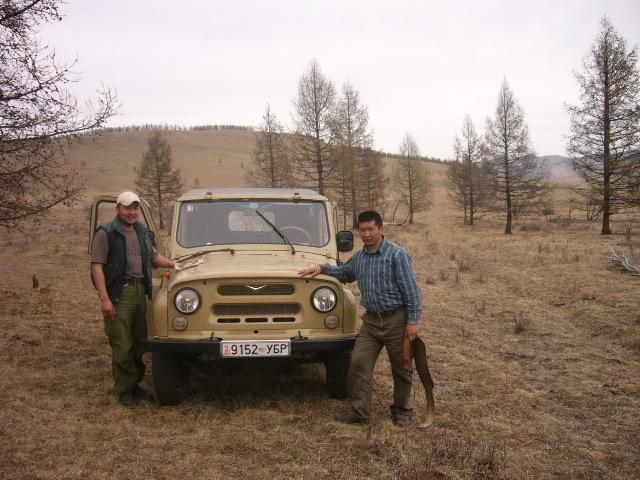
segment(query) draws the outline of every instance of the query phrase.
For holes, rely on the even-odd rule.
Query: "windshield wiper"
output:
[[[221,249],[204,251],[200,251],[192,254],[187,254],[173,259],[173,261],[179,262],[190,259],[210,253],[217,252],[229,252],[233,255],[236,251],[232,248],[225,248]]]
[[[271,226],[274,231],[283,239],[285,243],[289,245],[293,254],[295,254],[295,249],[284,233],[279,230],[272,222],[268,220],[266,216],[264,215],[256,208],[255,211],[269,226]]]

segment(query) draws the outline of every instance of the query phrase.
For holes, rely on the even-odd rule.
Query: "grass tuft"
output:
[[[527,315],[523,312],[519,312],[514,318],[514,333],[519,334],[524,332],[529,329],[530,324],[530,320]]]

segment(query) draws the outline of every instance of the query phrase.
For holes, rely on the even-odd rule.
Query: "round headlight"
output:
[[[315,309],[321,312],[328,312],[332,310],[336,305],[337,301],[337,297],[335,292],[331,289],[327,287],[321,287],[314,292],[312,296],[312,304]]]
[[[338,316],[334,314],[330,314],[325,317],[324,323],[327,328],[332,329],[336,328],[338,326],[339,322],[339,318]]]
[[[177,293],[175,297],[175,305],[178,311],[184,314],[189,314],[195,312],[199,308],[200,304],[200,297],[197,291],[193,289],[189,288],[184,288]]]
[[[180,316],[173,318],[172,324],[175,330],[180,331],[182,331],[186,329],[188,325],[188,320],[184,317]]]

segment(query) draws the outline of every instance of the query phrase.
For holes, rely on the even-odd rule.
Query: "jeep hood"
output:
[[[297,278],[300,269],[313,265],[326,263],[335,264],[334,260],[325,253],[303,251],[296,249],[295,255],[288,249],[271,251],[259,250],[235,250],[234,254],[225,251],[205,253],[201,264],[171,274],[169,288],[178,283],[215,278],[247,278],[274,277]]]

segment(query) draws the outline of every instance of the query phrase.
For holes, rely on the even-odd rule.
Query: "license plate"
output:
[[[290,340],[279,340],[269,341],[265,340],[259,341],[221,341],[221,357],[277,357],[290,356]]]

